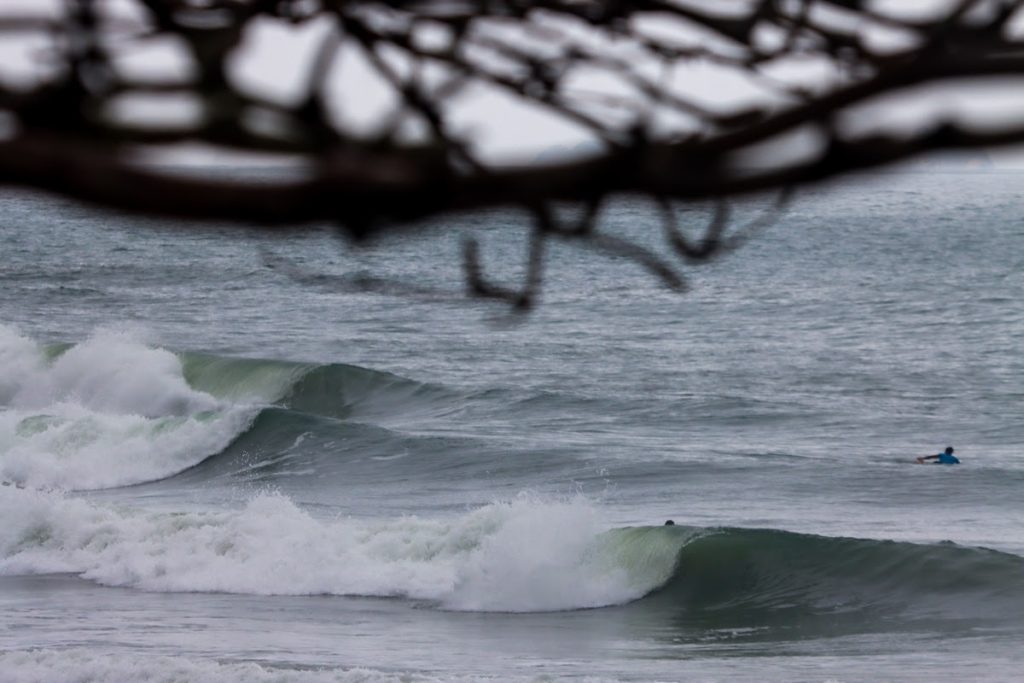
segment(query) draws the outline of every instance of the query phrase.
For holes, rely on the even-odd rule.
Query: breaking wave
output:
[[[887,614],[976,618],[1016,618],[1024,604],[1024,557],[988,550],[946,544],[930,545],[808,535],[774,530],[667,527],[605,527],[596,508],[582,499],[550,503],[525,496],[444,519],[409,517],[381,520],[319,519],[281,495],[258,495],[237,511],[169,513],[114,509],[58,493],[5,487],[0,490],[0,575],[71,573],[102,584],[165,592],[218,592],[269,595],[338,595],[407,598],[451,610],[529,612],[594,608],[633,603],[642,610],[670,610],[684,618],[716,624],[749,623],[780,616],[792,622],[820,615]]]
[[[271,429],[251,441],[296,441],[311,415],[333,421],[386,419],[390,415],[415,415],[418,410],[430,410],[429,397],[440,390],[386,373],[340,364],[323,365],[222,357],[204,354],[178,354],[145,343],[135,335],[124,331],[101,330],[80,344],[42,345],[0,325],[0,480],[33,487],[85,490],[123,486],[161,480],[187,470],[220,453],[256,425]],[[257,419],[267,411],[285,412],[287,420]]]

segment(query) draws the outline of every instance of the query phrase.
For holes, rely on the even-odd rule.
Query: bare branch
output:
[[[596,229],[600,208],[607,198],[626,194],[655,199],[661,207],[668,250],[688,263],[702,262],[735,248],[776,219],[783,202],[746,226],[732,226],[726,200],[762,192],[790,192],[793,188],[938,150],[1024,143],[1024,116],[1014,116],[998,129],[936,110],[929,124],[909,133],[879,125],[869,134],[848,132],[839,123],[884,98],[907,96],[922,85],[962,83],[966,79],[1024,77],[1024,40],[1014,26],[1024,3],[963,1],[932,17],[905,19],[882,3],[864,0],[758,1],[724,11],[718,2],[551,0],[247,0],[79,2],[58,15],[28,6],[0,11],[0,35],[46,46],[47,67],[19,81],[6,72],[0,88],[0,184],[36,187],[115,208],[147,214],[254,224],[287,231],[330,222],[357,240],[454,212],[499,207],[525,208],[535,220],[522,289],[506,289],[487,281],[474,239],[465,243],[466,284],[472,294],[530,308],[541,290],[545,242],[555,236],[632,259],[673,290],[685,287],[682,276],[659,254]],[[482,161],[481,146],[462,119],[461,98],[495,93],[594,139],[589,154],[555,163],[505,167]],[[316,20],[328,25],[300,79],[302,94],[290,102],[240,87],[232,69],[260,25],[310,25]],[[168,175],[143,162],[147,154],[176,151],[197,143],[299,164],[304,176],[252,182]],[[331,113],[342,58],[360,60],[394,95],[395,106],[378,117],[380,134],[368,134]],[[199,114],[174,125],[111,115],[125,99],[186,98]],[[742,160],[760,145],[809,129],[821,140],[818,149],[755,169]],[[188,69],[172,76],[125,68],[136,54],[160,42],[175,45]],[[677,225],[673,203],[718,201],[718,208],[699,238],[691,238]],[[717,99],[692,86],[700,69],[711,69],[748,87],[744,97]],[[793,65],[809,63],[827,74],[810,84],[791,74]],[[566,200],[581,210],[576,220],[560,220],[550,207]],[[417,137],[401,134],[411,122],[423,125]],[[361,100],[358,83],[346,96],[346,105]]]

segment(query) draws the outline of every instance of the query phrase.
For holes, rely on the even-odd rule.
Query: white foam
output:
[[[555,677],[489,677],[466,675],[430,675],[411,672],[386,672],[363,668],[353,669],[334,668],[310,670],[273,667],[252,662],[221,662],[183,657],[102,653],[76,648],[61,650],[37,650],[0,653],[0,670],[4,683],[137,683],[267,683],[488,683],[498,680],[513,683],[539,681],[554,683],[562,679]],[[600,678],[571,679],[580,683],[602,683]]]
[[[101,329],[84,342],[70,348],[38,371],[21,378],[21,385],[8,403],[15,408],[38,409],[61,403],[73,403],[96,412],[137,415],[148,417],[180,416],[215,409],[219,403],[212,396],[190,389],[183,376],[181,363],[177,356],[166,350],[145,345],[130,332]]]
[[[168,351],[146,345],[129,332],[102,330],[49,362],[39,345],[0,325],[0,478],[37,487],[56,487],[79,490],[126,485],[161,479],[194,465],[226,447],[254,418],[258,408],[221,402],[208,394],[190,388],[184,378],[180,360]]]
[[[22,388],[30,384],[31,378],[43,373],[44,363],[43,353],[34,342],[20,335],[12,328],[0,324],[0,406],[9,405]]]
[[[598,539],[603,527],[594,508],[581,502],[557,505],[520,501],[515,504],[490,510],[487,516],[496,518],[495,528],[480,540],[478,552],[473,553],[462,570],[459,583],[445,603],[450,607],[469,610],[538,611],[555,609],[596,607],[627,602],[642,596],[657,585],[637,583],[626,569],[609,561]]]
[[[112,509],[55,493],[7,488],[0,489],[0,575],[71,572],[100,583],[156,591],[211,591],[252,594],[397,596],[433,601],[449,609],[488,611],[538,611],[586,608],[625,603],[642,596],[664,581],[673,569],[670,557],[657,568],[628,566],[608,550],[595,510],[583,501],[548,503],[524,498],[508,503],[496,503],[448,520],[405,518],[381,522],[316,519],[281,495],[255,497],[243,509],[219,512],[171,514]]]

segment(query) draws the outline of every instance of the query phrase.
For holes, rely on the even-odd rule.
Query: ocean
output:
[[[680,265],[687,291],[671,292],[634,261],[578,243],[551,243],[538,307],[523,317],[500,303],[465,298],[461,240],[476,236],[487,276],[511,288],[523,281],[527,247],[524,216],[501,210],[450,217],[355,248],[328,226],[287,234],[226,225],[190,225],[110,212],[27,190],[3,189],[0,329],[0,679],[3,683],[570,681],[1014,681],[1024,669],[1024,256],[1024,173],[881,173],[799,191],[790,207],[742,248],[708,265]],[[607,208],[600,229],[665,253],[658,214],[648,201],[625,197]],[[737,224],[756,221],[773,203],[767,196],[734,204]],[[683,228],[697,230],[713,208],[695,204],[679,212]],[[962,465],[916,465],[951,444]]]

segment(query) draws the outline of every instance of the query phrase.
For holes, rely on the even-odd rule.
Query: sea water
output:
[[[0,271],[0,652],[0,681],[634,681],[1010,681],[1024,668],[1024,355],[1024,226],[1020,222],[1024,174],[988,172],[866,175],[838,186],[808,189],[742,248],[708,265],[678,264],[688,288],[675,294],[630,259],[575,243],[551,243],[538,308],[525,317],[463,295],[460,241],[476,236],[488,278],[515,288],[524,278],[528,220],[517,212],[495,211],[435,220],[421,228],[356,249],[327,225],[289,234],[123,216],[29,191],[4,190]],[[598,228],[669,258],[658,213],[644,200],[625,198],[609,207]],[[679,211],[681,229],[697,234],[713,208],[695,204]],[[772,210],[768,196],[734,206],[738,226]],[[949,444],[963,460],[957,467],[914,464]]]

